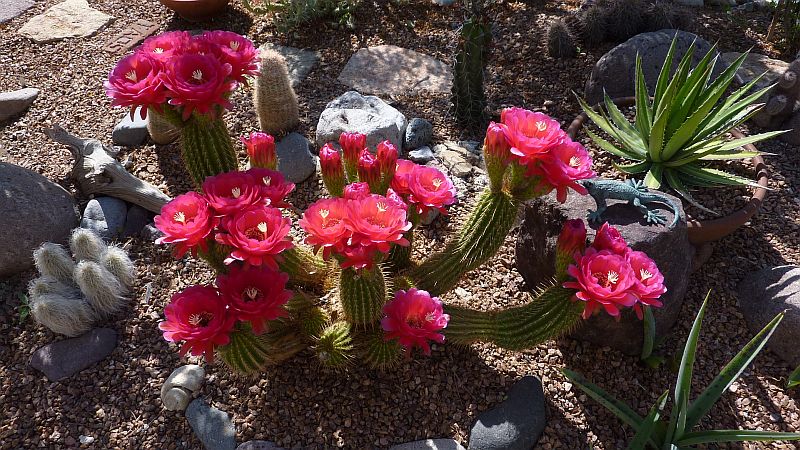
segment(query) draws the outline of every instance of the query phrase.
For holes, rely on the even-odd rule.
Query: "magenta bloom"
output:
[[[417,206],[418,213],[422,215],[433,209],[437,209],[444,214],[447,214],[446,207],[456,202],[456,191],[450,179],[437,169],[432,167],[424,166],[415,166],[408,179],[408,186],[410,193],[408,197],[409,202]]]
[[[364,182],[359,182],[355,183],[352,183],[344,187],[344,198],[350,200],[355,200],[364,198],[370,195],[370,190],[368,184]]]
[[[618,229],[609,225],[606,221],[597,232],[592,245],[596,250],[608,250],[614,253],[622,255],[626,254],[630,249],[627,243],[621,235]]]
[[[243,173],[250,175],[260,191],[260,195],[267,205],[280,208],[288,207],[289,205],[286,201],[286,197],[294,190],[295,184],[286,180],[282,173],[278,171],[262,168],[252,168]]]
[[[252,42],[248,39],[234,32],[215,30],[217,31],[206,31],[201,38],[216,45],[223,62],[229,64],[232,68],[231,77],[235,80],[241,82],[245,82],[245,75],[253,76],[258,74],[258,56],[257,51]]]
[[[209,204],[213,207],[217,215],[227,215],[256,204],[260,203],[262,199],[260,191],[257,184],[250,174],[244,172],[233,171],[206,178],[202,185],[202,190],[208,199]]]
[[[240,137],[241,141],[245,145],[251,166],[255,168],[263,168],[276,170],[278,163],[274,137],[266,133],[260,132],[252,132],[249,137]]]
[[[335,149],[332,145],[326,144],[320,150],[319,155],[322,177],[325,185],[328,189],[331,195],[340,196],[342,195],[343,188],[346,183],[344,168],[339,151]]]
[[[163,332],[164,339],[171,342],[185,341],[180,350],[181,357],[190,351],[192,355],[197,356],[204,355],[209,364],[214,361],[214,347],[229,344],[229,336],[235,324],[235,316],[227,311],[227,304],[214,287],[197,285],[188,288],[173,295],[170,302],[165,308],[166,320],[159,323],[159,327]]]
[[[445,342],[445,336],[438,332],[446,327],[450,319],[449,315],[444,314],[442,303],[437,297],[431,297],[428,292],[412,288],[407,291],[400,290],[395,294],[395,298],[383,307],[385,317],[380,321],[387,340],[396,339],[408,352],[415,347],[420,347],[426,355],[430,355],[431,351],[428,340],[441,344]]]
[[[167,92],[161,78],[162,67],[161,63],[146,54],[137,52],[121,59],[110,73],[105,85],[107,95],[112,98],[112,106],[141,106],[141,117],[145,119],[147,108],[152,107],[157,110],[167,101]]]
[[[365,148],[362,151],[359,156],[357,168],[358,175],[361,182],[366,182],[371,188],[376,186],[380,183],[381,177],[381,172],[378,160],[369,150]]]
[[[376,154],[381,174],[384,180],[388,180],[387,182],[392,180],[395,172],[399,156],[398,150],[389,140],[378,143]]]
[[[320,200],[311,205],[304,213],[298,224],[308,235],[304,241],[308,244],[314,246],[316,250],[323,249],[323,258],[328,259],[332,250],[342,252],[346,243],[351,235],[351,231],[345,221],[348,211],[347,206],[348,200],[341,198],[331,198]]]
[[[215,218],[206,198],[195,192],[188,192],[177,197],[162,207],[161,214],[154,218],[155,226],[165,235],[156,240],[157,244],[169,243],[175,245],[175,257],[180,258],[190,250],[195,254],[197,247],[207,252],[207,244],[206,239],[220,220]]]
[[[556,189],[558,202],[565,203],[567,196],[567,188],[571,188],[582,195],[587,195],[587,190],[575,181],[592,178],[596,176],[592,168],[592,159],[586,150],[581,144],[567,139],[563,142],[553,147],[549,155],[543,158],[536,172],[541,172],[548,183]]]
[[[164,84],[170,92],[170,104],[183,107],[182,118],[186,121],[195,110],[200,114],[216,115],[214,109],[217,105],[227,108],[232,106],[228,99],[228,93],[236,87],[236,82],[228,79],[232,70],[230,64],[220,62],[215,56],[208,54],[182,54],[172,58],[167,65],[164,74]]]
[[[411,193],[410,186],[410,179],[418,165],[408,160],[401,159],[397,161],[395,172],[391,182],[391,187],[400,195],[407,195]]]
[[[563,287],[576,290],[575,299],[587,302],[583,314],[584,320],[602,307],[610,316],[619,317],[621,307],[633,307],[638,300],[636,293],[638,280],[625,256],[616,254],[609,250],[603,250],[599,251],[593,248],[589,248],[584,255],[576,255],[576,264],[569,266],[567,272],[575,281],[564,282]]]
[[[565,221],[562,230],[557,240],[556,247],[557,254],[572,259],[576,252],[581,253],[585,250],[586,244],[587,231],[582,219],[573,219]]]
[[[159,61],[165,63],[175,56],[183,51],[191,40],[190,34],[185,31],[169,31],[145,39],[142,45],[136,51],[146,54]]]
[[[289,276],[285,273],[273,271],[265,268],[242,268],[238,266],[233,266],[227,275],[218,275],[216,282],[222,297],[226,299],[238,320],[250,323],[254,334],[259,335],[266,331],[266,322],[289,315],[284,306],[292,296],[292,292],[285,289]]]
[[[357,270],[364,269],[370,270],[374,267],[375,261],[375,257],[378,252],[377,247],[368,245],[364,246],[359,245],[357,246],[344,248],[341,255],[345,258],[340,264],[342,269],[348,268],[359,269]]]
[[[553,147],[567,139],[566,133],[561,130],[559,123],[545,114],[518,108],[507,108],[501,112],[501,121],[505,126],[506,138],[510,146],[510,152],[518,158],[520,163],[532,167]]]
[[[630,251],[627,255],[628,260],[635,276],[637,280],[635,287],[635,291],[640,303],[648,306],[659,307],[663,305],[661,301],[657,300],[668,290],[664,285],[664,278],[654,261],[643,252],[635,251]],[[640,320],[643,317],[641,308],[638,303],[634,308]]]
[[[343,152],[346,164],[350,165],[354,168],[357,166],[359,157],[362,150],[366,148],[366,135],[358,133],[350,133],[344,132],[340,134],[339,142]]]
[[[511,159],[511,155],[510,151],[511,147],[506,136],[508,132],[508,127],[501,123],[490,122],[486,133],[483,150],[486,156],[496,158],[499,162],[507,163]]]
[[[278,270],[277,262],[282,258],[278,255],[283,251],[293,247],[289,233],[291,224],[290,219],[282,217],[280,209],[267,206],[252,206],[248,209],[240,210],[233,215],[225,217],[222,222],[223,228],[228,233],[218,233],[215,237],[218,242],[233,247],[229,257],[224,262],[228,265],[237,260],[243,261],[247,264],[257,266],[265,265],[270,268]]]
[[[348,213],[346,217],[346,221],[353,234],[351,238],[352,245],[375,246],[381,252],[388,252],[392,243],[408,247],[409,243],[404,237],[404,233],[410,229],[412,224],[407,221],[406,210],[398,206],[395,201],[389,200],[384,196],[373,194],[360,199],[348,201]]]

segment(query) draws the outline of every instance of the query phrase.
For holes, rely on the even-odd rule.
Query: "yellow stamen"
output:
[[[580,166],[581,164],[581,159],[577,156],[572,156],[569,161],[569,165],[572,167],[576,168]]]
[[[229,44],[230,48],[235,51],[238,51],[239,46],[240,48],[240,43],[236,41],[230,41]]]
[[[432,181],[432,183],[437,190],[441,185],[444,182],[439,178],[434,178]]]
[[[192,71],[192,78],[198,81],[202,81],[203,77],[203,74],[201,70],[199,69]]]
[[[266,222],[260,222],[257,226],[258,231],[265,234],[267,233],[267,226]]]
[[[619,280],[619,275],[617,272],[613,271],[609,271],[607,275],[607,279],[608,283],[612,284],[616,284]]]
[[[186,217],[184,212],[180,211],[179,211],[174,214],[173,218],[175,222],[177,222],[185,224],[186,222]]]
[[[137,82],[138,78],[136,72],[133,70],[131,70],[125,74],[125,78],[133,82]]]
[[[207,326],[209,322],[213,319],[213,314],[206,312],[199,313],[195,313],[190,315],[188,320],[189,324],[195,327],[202,326]]]
[[[257,299],[260,294],[260,290],[254,287],[248,287],[244,292],[246,297],[250,300],[248,301],[253,301]]]
[[[378,202],[376,206],[378,211],[382,213],[387,211],[388,210],[388,206],[383,202]]]
[[[264,185],[269,186],[271,185],[271,177],[267,176],[264,176],[262,180],[264,184]]]
[[[541,132],[545,131],[547,129],[547,125],[546,122],[542,121],[537,121],[535,125],[536,125],[537,130]]]
[[[649,270],[644,269],[640,269],[640,277],[641,281],[644,281],[648,279],[653,277],[653,274],[648,271]]]
[[[324,219],[326,219],[329,215],[330,211],[326,209],[322,209],[319,211],[319,215]]]
[[[231,193],[234,199],[238,199],[241,195],[241,189],[238,187],[234,187],[233,189],[232,187]]]

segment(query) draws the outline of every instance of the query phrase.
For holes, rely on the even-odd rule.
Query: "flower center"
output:
[[[190,315],[188,320],[189,324],[195,327],[206,327],[214,317],[212,313],[203,311],[205,312],[195,313]]]
[[[240,46],[240,43],[236,41],[230,41],[229,44],[230,48],[235,51],[239,51],[238,50]]]
[[[271,177],[267,176],[264,176],[262,180],[264,184],[265,185],[269,187],[271,184]]]
[[[608,288],[618,283],[619,281],[619,274],[612,270],[610,270],[606,273],[596,273],[592,274],[598,281],[599,284],[603,287]]]
[[[180,223],[185,224],[186,222],[186,217],[184,212],[180,211],[179,211],[175,213],[173,217],[174,221]]]
[[[640,277],[641,281],[644,281],[653,277],[653,274],[648,271],[649,270],[642,268],[644,269],[640,269]]]
[[[574,168],[576,168],[580,166],[581,164],[581,159],[577,156],[572,156],[569,161],[569,165]]]
[[[197,69],[192,72],[192,78],[197,81],[202,81],[203,77],[203,74],[201,70],[199,69]]]
[[[537,121],[535,125],[538,131],[540,132],[544,132],[547,128],[547,124],[543,121]]]
[[[385,202],[378,202],[376,205],[377,210],[379,213],[383,213],[387,211],[388,209],[388,207]]]
[[[248,302],[257,301],[262,294],[260,290],[257,288],[253,287],[249,287],[244,290],[244,297],[245,302]]]
[[[160,47],[158,47],[153,50],[153,53],[160,54],[164,53],[164,49]]]
[[[262,240],[266,239],[266,235],[268,230],[267,223],[265,222],[261,222],[255,227],[250,228],[245,230],[245,234],[248,238],[258,240]]]
[[[241,195],[241,190],[239,187],[235,187],[231,189],[231,194],[234,199],[238,199]]]
[[[329,216],[330,212],[330,211],[326,209],[322,209],[319,211],[319,215],[324,219],[325,219]]]
[[[136,73],[135,70],[131,70],[125,74],[125,78],[133,82],[137,82],[138,78]]]
[[[444,181],[439,178],[434,178],[432,181],[433,186],[437,189],[442,185],[443,182]]]

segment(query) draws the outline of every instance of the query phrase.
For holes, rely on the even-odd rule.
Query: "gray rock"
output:
[[[39,90],[35,88],[25,88],[14,91],[0,93],[0,122],[19,115],[29,108],[38,96]]]
[[[415,51],[391,45],[381,45],[372,47],[359,49],[350,59],[338,77],[338,81],[360,92],[374,94],[419,94],[423,92],[444,93],[449,93],[451,89],[453,76],[451,67],[443,62]]]
[[[140,236],[144,239],[153,242],[159,238],[163,236],[163,233],[159,230],[151,223],[146,225],[141,231]]]
[[[127,212],[124,230],[121,237],[132,237],[140,234],[146,225],[152,221],[152,214],[147,210],[137,205],[131,205]]]
[[[21,35],[29,38],[38,43],[58,41],[67,38],[92,36],[114,18],[89,6],[87,0],[66,0],[47,9],[43,14],[35,16],[18,30]]]
[[[265,43],[259,48],[268,48],[274,50],[283,56],[286,61],[292,85],[295,89],[303,81],[319,61],[320,57],[319,52],[278,45],[270,43]]]
[[[409,152],[408,155],[409,159],[414,162],[420,164],[425,164],[435,158],[435,155],[431,148],[427,146],[423,146]]]
[[[21,14],[34,5],[33,1],[27,0],[3,0],[0,4],[0,24],[7,22]]]
[[[374,150],[378,143],[389,139],[398,149],[402,149],[407,122],[405,116],[376,96],[363,96],[355,91],[348,91],[338,98],[330,102],[322,113],[316,128],[316,143],[319,148],[329,142],[338,142],[339,137],[342,132],[357,132],[367,135],[367,146]]]
[[[228,414],[216,408],[210,407],[201,397],[191,402],[185,411],[186,417],[198,439],[203,443],[205,450],[235,450],[236,446],[235,434],[235,430]]]
[[[316,171],[317,164],[315,156],[311,154],[309,141],[301,134],[294,132],[289,134],[276,144],[276,151],[279,161],[279,171],[286,176],[288,180],[294,183],[299,183],[304,181],[313,175]]]
[[[464,447],[454,440],[450,439],[426,439],[392,446],[388,450],[465,450]]]
[[[412,118],[409,122],[405,132],[404,150],[406,151],[417,149],[430,143],[433,133],[433,125],[427,120],[419,118]]]
[[[184,388],[174,387],[165,392],[162,388],[161,399],[166,410],[175,411],[185,411],[189,403],[192,399],[192,393]]]
[[[711,44],[695,34],[678,30],[661,30],[656,32],[642,33],[615,47],[603,56],[596,64],[585,86],[585,95],[588,102],[593,105],[603,100],[603,88],[611,98],[634,96],[635,65],[637,52],[642,56],[642,69],[650,93],[654,92],[657,79],[674,36],[678,33],[676,49],[671,70],[674,74],[680,59],[695,40],[695,49],[692,61],[695,66],[711,48]],[[711,74],[713,79],[723,72],[728,65],[720,57]]]
[[[704,6],[726,7],[733,7],[737,5],[736,0],[704,0]]]
[[[703,7],[704,5],[704,0],[676,0],[676,3],[682,5],[692,7]]]
[[[102,196],[90,200],[87,204],[80,225],[83,228],[93,230],[106,240],[111,240],[121,236],[125,228],[128,209],[127,204],[122,200],[114,197]]]
[[[278,446],[270,441],[256,440],[245,442],[238,446],[236,450],[284,450],[283,448]]]
[[[778,313],[787,310],[785,317],[768,342],[768,348],[792,367],[800,366],[800,348],[797,344],[800,340],[800,266],[778,266],[767,268],[751,273],[740,282],[738,288],[738,304],[750,331],[754,335],[770,322]]]
[[[0,162],[0,231],[0,279],[27,270],[33,266],[32,252],[45,242],[65,243],[72,229],[78,225],[79,217],[73,196],[63,188],[37,173],[16,165]]]
[[[190,365],[186,365],[176,368],[170,375],[164,383],[162,387],[162,395],[171,388],[176,387],[180,387],[186,389],[191,392],[198,392],[201,388],[205,380],[205,370],[199,365],[192,364]]]
[[[50,381],[56,381],[64,379],[93,365],[110,355],[117,345],[117,331],[107,328],[98,328],[78,337],[63,340],[48,344],[38,349],[33,355],[30,362],[31,366],[45,374]]]
[[[744,85],[760,75],[765,74],[755,85],[754,90],[761,89],[777,81],[788,68],[790,64],[784,61],[770,58],[766,55],[755,53],[750,53],[745,59],[742,65],[737,72],[736,77],[736,83],[740,85]],[[721,58],[729,65],[742,55],[740,52],[729,52],[721,54]],[[749,3],[745,5],[751,5],[754,3]]]
[[[141,108],[136,108],[132,119],[130,113],[126,113],[119,123],[114,128],[112,134],[112,140],[115,145],[126,146],[135,146],[143,144],[149,135],[147,128],[147,123],[146,119],[142,119],[139,112]]]
[[[467,150],[453,142],[445,142],[447,143],[435,145],[433,150],[435,155],[452,177],[465,178],[472,174],[472,162],[478,162],[479,160]]]
[[[544,394],[541,382],[537,377],[525,376],[518,381],[508,392],[507,399],[491,410],[481,413],[471,431],[468,448],[472,450],[530,450],[538,441],[546,425],[546,408]]]
[[[668,291],[661,298],[665,306],[652,309],[656,324],[656,336],[665,336],[677,321],[687,288],[695,249],[688,241],[685,213],[681,210],[681,218],[675,228],[648,225],[643,221],[638,209],[619,201],[610,200],[608,209],[602,218],[618,228],[632,249],[647,253],[656,263],[663,274]],[[597,209],[592,197],[570,193],[566,204],[559,204],[552,194],[527,204],[525,208],[516,247],[517,268],[529,287],[534,287],[553,277],[555,260],[555,244],[564,222],[572,218],[584,218],[591,243],[599,225],[589,225],[586,220],[587,209]],[[631,309],[624,310],[619,321],[606,314],[599,314],[591,317],[572,333],[572,337],[589,342],[601,347],[608,346],[630,355],[640,355],[643,341],[643,325]],[[669,224],[674,216],[668,210],[662,210]],[[680,200],[672,196],[677,205],[681,205]]]

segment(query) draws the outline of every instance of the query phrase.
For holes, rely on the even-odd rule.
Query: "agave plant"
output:
[[[712,81],[712,72],[717,60],[715,46],[691,69],[695,45],[691,45],[680,61],[676,73],[670,78],[670,74],[677,41],[673,40],[659,75],[652,98],[649,95],[642,69],[641,58],[637,54],[635,84],[635,120],[633,125],[607,95],[597,112],[579,97],[579,102],[588,117],[618,144],[613,144],[587,129],[587,134],[601,149],[632,162],[614,165],[626,174],[646,174],[644,180],[648,188],[659,189],[665,183],[689,202],[707,210],[693,199],[689,191],[689,187],[758,186],[753,180],[707,166],[710,161],[752,158],[760,153],[742,150],[742,146],[774,137],[786,131],[773,131],[735,139],[728,139],[728,133],[754,115],[764,105],[755,103],[771,86],[749,93],[763,75],[759,76],[723,99],[730,84],[748,54],[743,54],[716,78]]]
[[[679,368],[677,381],[674,390],[673,406],[668,420],[662,419],[662,413],[670,391],[664,392],[658,399],[647,416],[643,418],[631,408],[575,372],[565,369],[564,373],[568,379],[634,429],[637,433],[628,446],[628,450],[651,448],[659,450],[673,450],[693,448],[697,445],[713,443],[748,441],[800,440],[800,433],[745,430],[707,430],[693,431],[714,404],[739,376],[763,348],[783,318],[784,313],[780,313],[745,346],[723,369],[720,373],[694,401],[690,403],[691,381],[699,335],[708,302],[707,296],[695,320],[686,343]]]

